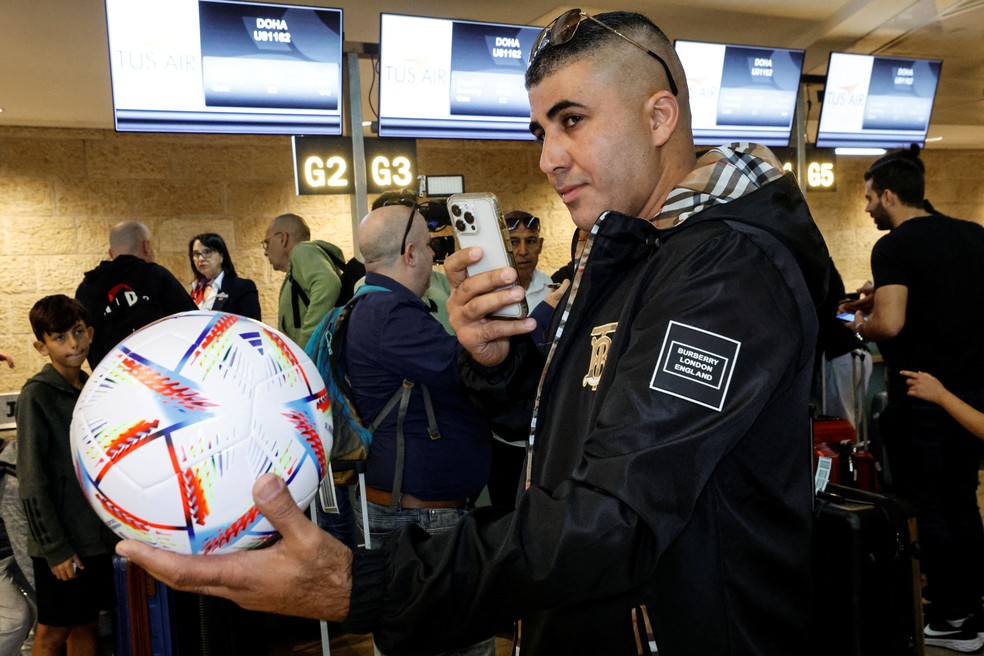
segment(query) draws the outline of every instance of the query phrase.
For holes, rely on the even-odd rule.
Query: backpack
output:
[[[366,275],[365,265],[356,258],[352,258],[345,262],[320,242],[314,241],[317,246],[323,251],[341,281],[340,291],[335,303],[336,307],[343,306],[353,298],[355,284]],[[295,329],[301,327],[301,315],[300,311],[301,301],[306,307],[309,303],[309,297],[293,277],[290,277],[292,315]]]
[[[398,404],[397,433],[397,449],[391,507],[394,512],[398,507],[403,474],[405,444],[403,426],[414,382],[405,378],[375,418],[368,424],[360,417],[352,399],[353,395],[342,357],[346,342],[347,326],[352,310],[359,301],[370,293],[390,291],[382,286],[363,285],[346,304],[329,312],[316,329],[305,350],[322,375],[330,402],[333,424],[333,440],[329,462],[330,477],[325,477],[321,486],[331,484],[349,486],[356,484],[365,467],[374,431]],[[428,434],[433,441],[440,438],[428,388],[421,384],[428,424]]]

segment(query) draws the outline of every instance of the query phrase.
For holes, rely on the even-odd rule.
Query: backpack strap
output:
[[[305,306],[309,304],[309,298],[300,285],[289,273],[288,276],[291,286],[291,300],[293,324],[295,329],[300,328],[301,324],[300,305],[301,300]]]
[[[346,267],[346,262],[324,247],[319,244],[319,245],[325,253],[335,270],[340,279]]]
[[[397,421],[397,446],[394,469],[394,478],[391,493],[390,511],[394,512],[399,508],[401,497],[405,458],[405,440],[403,426],[408,407],[414,381],[404,380],[400,392],[400,403]]]
[[[397,420],[397,436],[394,478],[392,485],[390,511],[394,512],[399,509],[405,460],[405,440],[403,426],[409,404],[411,393],[415,383],[405,378],[400,387],[387,402],[368,428],[372,433],[399,402],[399,408]],[[432,441],[440,438],[440,436],[429,392],[426,385],[421,384],[425,407],[428,419],[428,433]]]
[[[440,436],[432,403],[428,387],[425,385],[421,384],[425,407],[428,420],[428,433],[431,440],[435,440],[440,439]]]
[[[309,304],[309,298],[296,280],[288,273],[288,277],[291,287],[291,301],[293,322],[295,328],[300,328],[301,324],[300,307],[300,300],[305,306]],[[345,262],[339,258],[321,243],[314,242],[328,260],[334,269],[337,276],[340,278],[345,267]]]
[[[398,403],[396,457],[394,477],[391,493],[391,503],[390,510],[394,512],[399,508],[405,460],[405,439],[403,427],[409,404],[412,390],[415,385],[414,381],[405,378],[400,386],[388,400],[373,420],[366,427],[372,434]],[[389,290],[384,287],[371,285],[362,285],[355,293],[352,299],[339,310],[339,316],[334,320],[324,340],[328,350],[329,365],[338,385],[344,383],[350,399],[351,393],[344,373],[337,368],[337,361],[332,363],[331,358],[333,351],[340,359],[347,331],[347,323],[353,308],[360,298],[372,292]],[[428,387],[422,383],[421,386],[428,423],[428,434],[431,440],[441,439]]]

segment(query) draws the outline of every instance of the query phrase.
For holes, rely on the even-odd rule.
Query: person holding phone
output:
[[[180,556],[127,540],[118,550],[170,584],[232,598],[247,606],[343,621],[347,631],[371,631],[384,653],[461,647],[508,621],[520,620],[517,637],[523,654],[698,655],[800,653],[810,634],[810,555],[813,495],[806,422],[817,330],[816,305],[824,293],[828,252],[794,179],[765,147],[731,143],[695,160],[686,75],[669,39],[645,16],[617,11],[594,16],[572,8],[544,28],[534,45],[526,78],[531,107],[531,131],[542,144],[540,166],[577,226],[589,232],[571,288],[555,312],[545,353],[529,338],[535,319],[499,319],[495,313],[525,296],[513,267],[465,276],[482,257],[481,248],[461,249],[444,263],[452,286],[448,314],[464,349],[459,374],[498,433],[528,437],[525,485],[514,509],[478,508],[440,536],[413,529],[392,534],[378,549],[348,551],[326,536],[316,535],[277,477],[263,476],[253,488],[258,507],[284,537],[270,549],[215,557]]]
[[[887,232],[873,246],[871,257],[872,284],[859,301],[845,304],[857,314],[851,326],[860,337],[877,342],[888,370],[888,405],[880,420],[894,491],[915,505],[921,551],[921,570],[928,580],[925,643],[971,653],[984,646],[984,559],[984,526],[978,507],[980,441],[939,407],[922,402],[911,391],[902,372],[929,371],[960,398],[984,402],[984,340],[984,225],[941,215],[925,203],[925,167],[917,148],[889,153],[875,161],[864,174],[866,209],[878,229]]]
[[[367,268],[363,296],[352,309],[341,354],[359,415],[376,424],[366,466],[364,487],[357,492],[367,501],[368,516],[363,519],[361,504],[353,504],[358,526],[367,525],[374,545],[402,526],[413,524],[432,534],[450,531],[471,508],[487,481],[491,459],[491,436],[487,425],[474,410],[459,381],[457,364],[461,348],[456,339],[447,334],[422,298],[430,283],[434,255],[425,218],[414,203],[383,206],[370,212],[359,225],[358,244]],[[494,656],[494,630],[453,652],[453,656]],[[395,405],[394,392],[410,389]],[[436,654],[441,650],[418,652]]]

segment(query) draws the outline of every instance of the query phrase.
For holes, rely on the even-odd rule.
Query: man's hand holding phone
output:
[[[515,269],[511,267],[491,270],[471,276],[467,276],[467,268],[482,260],[482,248],[470,247],[455,252],[445,260],[445,270],[452,289],[447,305],[450,322],[460,342],[476,361],[485,366],[493,366],[505,361],[509,351],[509,340],[511,336],[532,332],[537,324],[534,319],[502,319],[491,315],[525,298],[525,290],[516,283],[518,275]]]

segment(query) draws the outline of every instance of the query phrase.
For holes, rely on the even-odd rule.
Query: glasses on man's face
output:
[[[525,217],[512,219],[506,219],[507,228],[510,232],[516,230],[521,224],[530,230],[539,230],[540,219],[534,215],[529,217]]]
[[[407,222],[402,241],[400,253],[401,256],[405,254],[406,250],[408,236],[412,228],[414,218],[419,208],[418,204],[406,198],[401,198],[384,202],[382,206],[389,206],[400,205],[411,209]]]
[[[262,248],[266,251],[269,246],[270,242],[272,238],[282,234],[286,234],[286,231],[277,231],[272,234],[269,238],[266,238],[260,242]]]
[[[193,259],[207,259],[211,257],[216,251],[213,249],[206,247],[201,250],[193,250],[191,254]]]
[[[580,8],[575,8],[561,14],[542,30],[535,41],[530,52],[529,63],[532,63],[542,50],[550,46],[559,46],[571,41],[582,21],[589,20],[593,22],[643,51],[658,61],[662,66],[668,79],[670,90],[674,96],[678,95],[678,88],[665,60],[661,57],[644,46],[594,17],[584,12]]]

